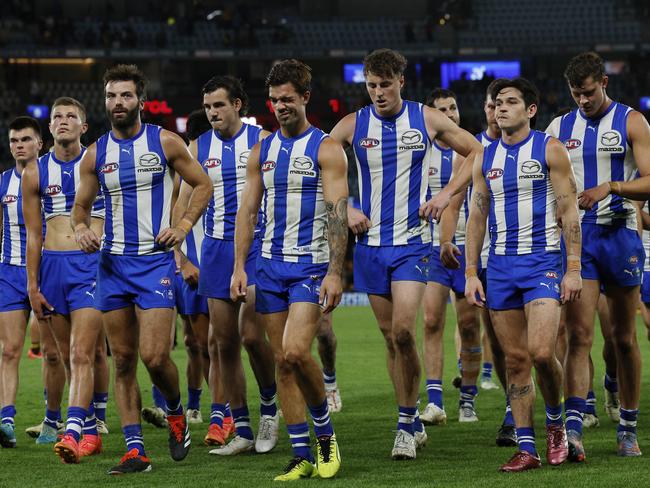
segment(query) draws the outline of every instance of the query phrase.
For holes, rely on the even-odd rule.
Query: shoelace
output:
[[[564,438],[563,433],[561,430],[554,430],[550,432],[551,439],[551,443],[554,448],[557,448],[562,447]]]
[[[285,468],[284,473],[288,473],[301,463],[301,462],[306,459],[300,456],[295,456],[295,457],[291,459]]]
[[[329,462],[330,458],[332,445],[331,444],[331,436],[323,436],[318,438],[318,442],[320,446],[320,451],[323,458],[323,462],[325,463]]]
[[[146,462],[150,461],[145,456],[141,456],[136,448],[134,448],[130,450],[121,458],[120,463],[123,463],[131,459],[135,459],[139,458]]]
[[[260,433],[257,438],[260,438],[267,439],[271,437],[271,431],[272,419],[268,417],[263,416],[262,419],[260,426]]]
[[[180,420],[169,420],[168,418],[169,427],[177,442],[182,442],[184,435],[184,427],[182,419]]]

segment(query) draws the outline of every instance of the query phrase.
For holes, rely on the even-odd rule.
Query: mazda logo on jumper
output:
[[[425,148],[423,141],[423,134],[418,130],[413,129],[405,131],[401,136],[400,143],[398,146],[398,150],[421,150]]]
[[[542,167],[541,163],[536,160],[528,160],[521,163],[520,170],[522,174],[519,177],[519,179],[544,179],[545,177]]]
[[[603,133],[601,137],[601,144],[608,147],[615,146],[620,143],[620,134],[616,131],[608,131]]]
[[[250,152],[250,150],[246,150],[248,151],[243,151],[239,156],[239,162],[245,165],[247,164]]]
[[[160,158],[157,154],[153,153],[147,153],[142,155],[139,159],[139,163],[141,166],[148,167],[156,166],[160,164]]]
[[[302,170],[308,170],[312,168],[313,167],[313,163],[311,159],[307,157],[297,157],[293,159],[293,163],[292,164],[294,168]]]
[[[291,169],[289,170],[289,174],[303,176],[316,177],[316,172],[314,169],[314,163],[312,159],[303,155],[298,157],[292,158],[291,163]]]

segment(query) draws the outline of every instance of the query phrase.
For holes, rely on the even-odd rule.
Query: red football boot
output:
[[[567,460],[569,452],[567,439],[564,425],[549,425],[546,427],[547,439],[547,451],[546,456],[547,462],[551,465],[558,465],[563,463]]]
[[[521,472],[542,467],[541,464],[540,458],[525,451],[517,451],[508,462],[500,467],[500,471],[505,472]]]

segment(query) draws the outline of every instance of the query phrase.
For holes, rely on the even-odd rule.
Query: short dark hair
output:
[[[504,88],[514,88],[521,92],[526,108],[534,104],[539,107],[539,91],[530,81],[524,78],[507,79],[503,78],[502,79],[496,80],[490,92],[492,99],[496,101],[497,96]]]
[[[392,49],[382,48],[372,52],[365,57],[363,61],[363,69],[364,75],[372,73],[383,78],[390,78],[403,75],[407,66],[407,59],[400,53]]]
[[[29,128],[33,129],[33,130],[40,140],[42,137],[41,128],[38,121],[34,118],[27,116],[18,116],[11,121],[8,128],[10,130],[18,131]]]
[[[432,107],[436,100],[443,98],[452,98],[457,101],[457,97],[455,93],[448,89],[440,87],[435,87],[426,98],[426,105]]]
[[[240,116],[246,115],[248,110],[248,96],[244,90],[243,85],[241,80],[233,76],[227,75],[222,76],[216,76],[212,78],[203,86],[202,91],[203,95],[213,92],[221,88],[227,91],[229,100],[232,104],[238,98],[241,102],[242,106],[239,112]]]
[[[213,129],[208,119],[204,110],[200,109],[194,111],[190,113],[187,120],[186,133],[187,136],[190,141],[195,140],[202,134],[207,131]]]
[[[565,70],[564,75],[570,86],[577,87],[581,85],[590,75],[596,81],[601,81],[606,74],[604,61],[596,52],[584,52],[577,55],[570,60]]]
[[[265,86],[268,91],[269,87],[282,85],[286,83],[291,83],[299,94],[303,95],[311,90],[311,68],[306,64],[296,59],[286,59],[279,62],[272,67],[267,76],[265,82]]]
[[[136,93],[139,99],[144,100],[146,97],[146,90],[148,81],[143,72],[134,64],[119,64],[106,70],[103,77],[104,88],[107,83],[115,81],[133,81],[136,87]]]
[[[496,84],[503,82],[503,80],[508,80],[505,78],[497,78],[493,80],[492,80],[488,86],[486,90],[486,97],[489,96],[493,98],[494,101],[494,99],[491,94],[493,89]]]
[[[52,107],[52,111],[59,106],[73,106],[77,108],[81,116],[82,123],[86,121],[87,115],[85,107],[81,102],[71,97],[59,97],[53,102]]]

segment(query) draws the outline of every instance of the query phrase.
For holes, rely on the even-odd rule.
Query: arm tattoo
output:
[[[577,222],[573,222],[570,227],[569,232],[569,242],[577,244],[581,243],[581,228],[579,223]]]
[[[483,215],[487,214],[489,210],[489,197],[478,191],[474,193],[474,199],[475,205]]]
[[[531,394],[532,390],[531,385],[518,386],[514,384],[511,384],[508,390],[508,393],[511,400],[516,399],[521,399]]]
[[[327,231],[327,235],[330,251],[330,261],[328,270],[328,274],[332,273],[340,276],[342,273],[347,244],[348,233],[347,216],[347,197],[342,197],[335,203],[328,201],[325,202],[328,222]]]

